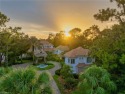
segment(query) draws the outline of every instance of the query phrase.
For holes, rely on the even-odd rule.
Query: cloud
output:
[[[12,27],[22,27],[22,30],[20,32],[23,32],[29,35],[29,36],[37,36],[38,38],[47,38],[50,32],[51,33],[51,32],[56,32],[56,31],[51,31],[51,30],[43,26],[38,24],[34,24],[34,23],[26,23],[26,22],[21,22],[21,21],[18,22],[18,21],[14,21],[13,19],[11,22],[7,23],[7,26],[12,26]],[[11,23],[12,22],[12,23]]]
[[[109,6],[113,7],[116,7],[113,5],[111,6],[110,2],[109,4],[109,0],[0,0],[0,11],[1,11],[9,17],[11,18],[10,25],[16,26],[20,26],[22,27],[22,31],[29,34],[40,36],[48,36],[46,35],[53,32],[57,32],[63,30],[68,26],[72,28],[78,27],[84,30],[85,29],[86,29],[92,25],[95,24],[100,25],[100,27],[104,27],[108,24],[103,24],[103,25],[98,21],[94,20],[93,15],[94,14],[98,12],[98,9],[105,8]]]

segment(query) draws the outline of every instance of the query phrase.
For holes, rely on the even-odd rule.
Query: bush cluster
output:
[[[63,83],[64,87],[67,89],[72,89],[76,87],[78,82],[78,75],[77,74],[73,74],[71,69],[70,66],[63,64],[62,68],[55,71],[55,74],[62,77],[65,83]]]
[[[13,70],[11,67],[5,67],[7,68],[1,67],[0,70],[0,77],[1,77],[6,74]]]
[[[66,85],[65,83],[65,88],[70,89],[71,89],[77,86],[78,81],[72,77],[69,77],[65,79]]]
[[[50,87],[49,82],[50,81],[49,76],[48,74],[44,72],[38,76],[36,75],[36,71],[32,68],[26,68],[28,69],[20,70],[22,69],[17,69],[10,72],[6,75],[5,73],[4,76],[2,72],[1,72],[3,76],[0,79],[0,94],[52,94],[52,91]],[[0,69],[3,71],[4,71],[4,69]]]
[[[59,69],[55,71],[55,74],[59,76],[60,76],[60,73],[61,69]]]
[[[53,52],[48,52],[47,54],[47,58],[45,58],[49,61],[54,61],[61,62],[62,60],[58,55],[51,53]]]

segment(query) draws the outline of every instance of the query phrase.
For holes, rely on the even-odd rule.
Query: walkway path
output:
[[[55,71],[61,68],[60,64],[57,62],[50,61],[52,62],[50,63],[52,63],[56,66],[53,68],[48,70],[38,71],[38,75],[39,74],[43,72],[47,72],[50,76],[51,79],[50,84],[53,90],[54,94],[61,94],[59,89],[54,79],[53,78],[54,74],[55,76]],[[33,63],[26,63],[24,64],[14,65],[11,67],[16,68],[25,68],[31,65]]]
[[[16,68],[18,69],[19,68],[25,68],[31,65],[33,63],[26,63],[22,64],[14,65],[11,67]]]
[[[51,61],[51,63],[52,63],[56,66],[53,68],[48,70],[51,74],[53,77],[55,75],[55,71],[61,68],[60,64],[57,62],[55,62]]]

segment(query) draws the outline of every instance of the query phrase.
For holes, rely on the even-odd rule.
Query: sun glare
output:
[[[63,30],[65,31],[65,34],[68,38],[70,36],[69,31],[72,29],[69,27],[67,27]]]

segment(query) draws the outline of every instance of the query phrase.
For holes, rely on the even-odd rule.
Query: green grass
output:
[[[60,77],[58,75],[54,75],[53,77],[61,93],[61,94],[65,94],[63,85],[60,83],[58,79]]]
[[[36,67],[37,65],[42,64],[40,63],[36,65],[35,66],[37,70],[47,70],[52,68],[56,66],[50,62],[45,63],[48,65],[48,66],[44,68],[40,68]]]
[[[32,62],[32,60],[22,60],[22,63],[27,63]],[[21,61],[19,60],[17,60],[16,63],[21,63]]]

